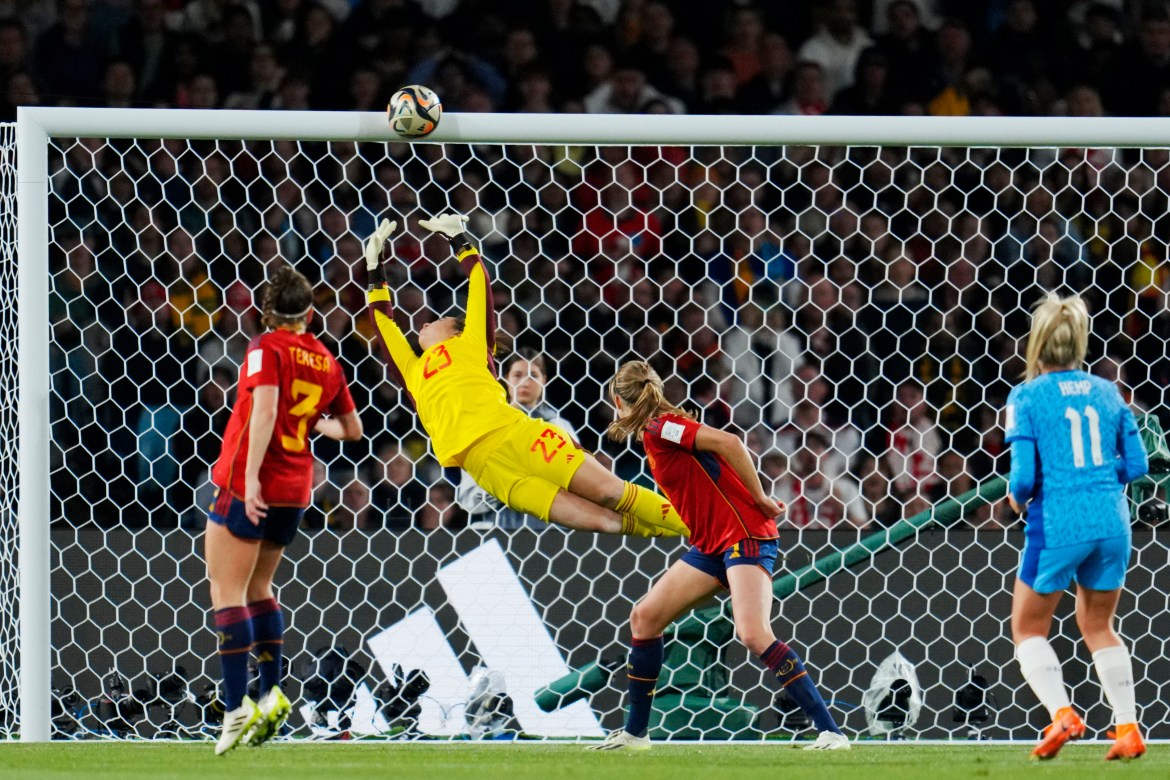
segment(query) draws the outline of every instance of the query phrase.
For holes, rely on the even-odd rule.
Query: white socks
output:
[[[1132,664],[1129,652],[1125,645],[1105,647],[1093,653],[1093,659],[1098,678],[1108,701],[1113,708],[1115,725],[1119,725],[1137,722]]]
[[[1025,640],[1016,646],[1015,654],[1024,678],[1054,720],[1058,710],[1071,706],[1071,700],[1064,684],[1059,660],[1045,637],[1034,636]],[[1131,679],[1129,692],[1132,711],[1133,693]],[[1101,675],[1101,666],[1098,662],[1098,674]],[[1114,702],[1112,695],[1108,694],[1110,702]],[[1128,653],[1124,658],[1128,665]]]

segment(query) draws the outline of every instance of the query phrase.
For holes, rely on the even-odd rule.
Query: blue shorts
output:
[[[258,525],[253,525],[246,515],[244,502],[232,496],[225,512],[220,498],[220,490],[216,490],[216,500],[209,509],[208,520],[224,527],[233,535],[241,539],[262,541],[266,540],[282,546],[287,546],[293,541],[300,526],[305,509],[297,507],[270,506],[265,517],[261,519]]]
[[[1131,553],[1130,537],[1124,535],[1058,548],[1043,548],[1029,539],[1025,544],[1018,573],[1019,579],[1041,595],[1066,590],[1072,582],[1091,590],[1112,591],[1123,587]]]
[[[778,553],[778,543],[776,539],[766,540],[744,539],[736,543],[722,553],[716,554],[703,553],[693,546],[682,556],[682,561],[717,579],[724,588],[729,588],[726,572],[728,568],[738,565],[756,565],[763,569],[771,578]]]

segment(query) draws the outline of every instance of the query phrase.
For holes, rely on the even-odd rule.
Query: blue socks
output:
[[[633,638],[627,666],[628,682],[628,701],[629,707],[625,729],[629,733],[635,736],[645,736],[648,730],[648,723],[655,689],[663,663],[664,640],[661,635],[655,638],[644,640]]]
[[[253,629],[248,607],[239,606],[220,609],[214,613],[215,628],[218,638],[218,651],[220,659],[223,684],[220,693],[225,712],[238,708],[246,691],[248,680],[248,657],[253,645]]]
[[[777,640],[760,656],[761,660],[775,675],[788,694],[812,720],[818,731],[842,732],[829,712],[824,701],[797,654],[783,641]]]
[[[251,621],[254,644],[253,648],[256,659],[259,678],[259,695],[264,696],[275,686],[280,686],[282,671],[282,650],[284,625],[283,614],[275,598],[270,598],[248,604]]]

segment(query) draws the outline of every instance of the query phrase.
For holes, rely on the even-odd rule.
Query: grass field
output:
[[[1070,745],[1055,762],[1028,762],[1028,746],[978,745],[887,745],[862,743],[849,752],[810,753],[786,744],[758,745],[664,745],[642,754],[591,753],[576,745],[501,745],[368,743],[344,744],[285,744],[236,751],[224,757],[214,757],[211,745],[151,743],[77,743],[44,745],[0,744],[0,778],[7,780],[53,778],[177,778],[273,778],[277,780],[386,778],[547,780],[617,778],[637,780],[644,778],[734,778],[876,780],[979,778],[1160,778],[1170,777],[1170,746],[1154,745],[1142,759],[1127,764],[1103,762],[1107,743]]]

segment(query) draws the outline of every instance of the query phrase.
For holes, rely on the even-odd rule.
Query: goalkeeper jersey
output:
[[[477,251],[470,247],[458,256],[470,278],[465,326],[463,334],[442,342],[417,355],[393,320],[390,290],[384,285],[370,290],[367,296],[371,318],[399,381],[413,401],[421,423],[429,436],[437,459],[443,467],[460,465],[459,456],[475,442],[489,433],[528,416],[508,404],[505,390],[494,374],[491,353],[495,326],[486,269]]]
[[[650,421],[643,431],[643,443],[654,479],[679,514],[690,531],[690,541],[695,548],[706,554],[720,554],[742,539],[768,540],[778,538],[776,523],[760,511],[747,488],[727,461],[714,453],[696,450],[694,444],[701,424],[687,417],[675,414],[664,414]]]
[[[1130,515],[1122,484],[1146,471],[1145,458],[1133,415],[1113,383],[1079,370],[1049,372],[1016,387],[1010,392],[1005,415],[1005,440],[1013,444],[1012,495],[1022,503],[1031,499],[1026,518],[1026,534],[1044,547],[1060,547],[1129,534]],[[1034,447],[1036,467],[1033,474],[1022,473],[1015,454],[1017,441]]]

